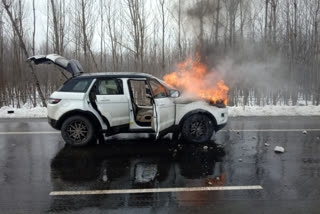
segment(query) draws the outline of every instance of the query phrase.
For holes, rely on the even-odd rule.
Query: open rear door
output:
[[[83,73],[83,69],[81,65],[78,61],[73,59],[69,60],[59,55],[55,54],[50,54],[48,55],[38,55],[30,57],[28,59],[29,62],[34,62],[36,65],[41,64],[54,64],[64,69],[68,72],[72,74],[72,76],[76,76],[82,73]]]

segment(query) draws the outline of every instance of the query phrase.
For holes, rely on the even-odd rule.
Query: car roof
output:
[[[122,78],[157,78],[151,75],[146,73],[130,72],[100,72],[98,73],[84,73],[76,77],[79,78],[94,78],[105,77]]]

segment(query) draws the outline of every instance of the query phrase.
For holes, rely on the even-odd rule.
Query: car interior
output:
[[[151,92],[147,83],[145,80],[129,80],[128,82],[130,94],[132,102],[132,106],[136,123],[141,126],[145,126],[149,127],[153,125],[153,107],[151,97],[152,97]]]
[[[101,80],[99,81],[99,85],[98,89],[97,94],[104,95],[111,95],[122,94],[122,85],[119,84],[123,82],[122,81],[118,81],[114,79],[104,79],[106,80]]]

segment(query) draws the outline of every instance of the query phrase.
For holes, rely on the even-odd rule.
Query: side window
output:
[[[157,81],[158,80],[150,79],[149,81],[151,88],[154,98],[159,98],[168,97],[168,95],[167,91],[164,86]]]
[[[123,87],[122,80],[118,79],[100,79],[102,80],[98,80],[97,89],[97,95],[118,95],[123,94]]]
[[[73,78],[75,79],[71,79],[64,83],[64,84],[59,90],[59,91],[68,92],[82,92],[82,93],[86,92],[92,81],[92,79],[79,79]]]
[[[149,87],[146,81],[147,80],[138,80],[130,79],[128,82],[129,89],[131,97],[134,103],[135,104],[139,106],[150,106],[152,105],[151,100],[152,95],[150,91]]]

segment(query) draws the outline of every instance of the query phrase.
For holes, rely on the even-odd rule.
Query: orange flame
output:
[[[163,79],[168,84],[175,87],[183,90],[183,91],[196,96],[199,98],[205,99],[215,103],[218,101],[223,101],[224,104],[227,105],[228,99],[228,94],[229,88],[225,85],[223,80],[219,77],[217,73],[211,72],[207,72],[207,66],[200,62],[200,57],[198,52],[194,61],[190,56],[186,61],[176,64],[177,69],[175,72],[165,75]]]

